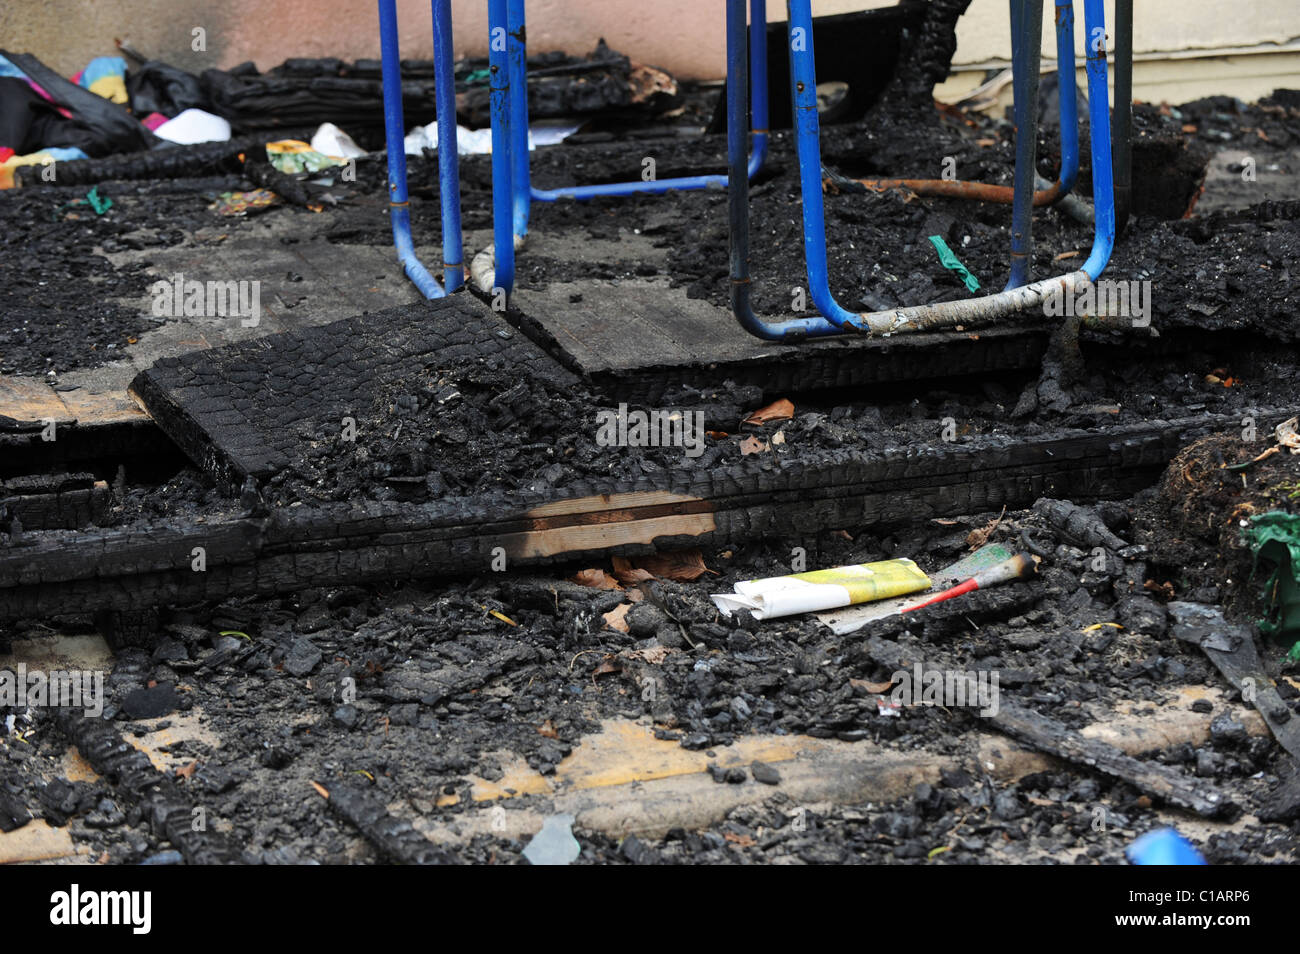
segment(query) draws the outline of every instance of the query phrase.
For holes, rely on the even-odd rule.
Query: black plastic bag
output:
[[[136,116],[143,117],[155,112],[171,118],[188,108],[196,108],[211,112],[211,104],[197,76],[160,61],[148,61],[137,70],[130,72],[126,84],[132,110]]]
[[[24,80],[14,77],[0,77],[0,146],[7,146],[20,155],[30,154],[51,147],[76,147],[86,151],[86,147],[99,141],[95,131],[76,120],[64,116],[55,105],[42,97]]]

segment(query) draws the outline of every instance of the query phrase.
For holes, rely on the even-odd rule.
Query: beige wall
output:
[[[378,54],[376,5],[370,0],[55,0],[0,0],[0,47],[33,52],[68,75],[93,56],[114,53],[113,37],[127,38],[140,51],[191,70],[230,66],[251,58],[264,70],[291,56],[369,57]],[[1137,96],[1145,98],[1179,98],[1179,90],[1218,85],[1251,98],[1278,85],[1300,85],[1296,54],[1281,55],[1270,50],[1291,40],[1300,53],[1300,3],[1294,0],[1136,0],[1135,29],[1138,56],[1160,67],[1139,67]],[[602,35],[615,48],[686,77],[717,77],[723,71],[722,0],[529,0],[529,37],[532,48],[587,52]],[[960,24],[957,64],[980,68],[1009,58],[1006,0],[975,0]],[[404,57],[428,57],[431,51],[429,0],[398,0]],[[486,0],[454,0],[457,55],[484,52],[486,37]],[[814,0],[815,15],[890,5],[884,0]],[[1233,50],[1233,58],[1209,65],[1205,59],[1170,61],[1163,52]],[[191,30],[197,26],[206,29],[207,51],[191,51]],[[784,20],[785,3],[770,0],[771,20]],[[1044,53],[1050,55],[1054,46],[1049,23],[1044,32]]]

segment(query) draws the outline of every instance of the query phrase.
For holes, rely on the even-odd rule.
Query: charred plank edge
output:
[[[136,526],[94,533],[45,532],[25,535],[29,545],[0,549],[0,617],[53,615],[99,609],[127,609],[291,591],[311,586],[465,574],[488,564],[496,547],[503,547],[514,563],[537,564],[673,547],[812,533],[820,529],[893,523],[1021,505],[1064,488],[1080,499],[1094,492],[1129,492],[1146,483],[1196,434],[1237,424],[1236,414],[1146,424],[996,447],[931,446],[875,456],[845,451],[823,460],[764,468],[769,462],[752,462],[675,479],[687,486],[669,490],[643,478],[633,486],[592,493],[589,483],[550,497],[533,494],[445,499],[428,504],[362,502],[284,508],[262,518],[228,516],[186,526]],[[190,569],[194,546],[206,548],[207,572]],[[1291,416],[1289,410],[1258,412],[1262,423]]]
[[[1139,760],[1104,741],[1086,738],[1063,724],[1020,705],[1003,702],[999,712],[988,717],[988,721],[1001,732],[1040,751],[1095,770],[1126,782],[1138,789],[1171,804],[1210,818],[1232,815],[1237,806],[1207,784],[1183,776],[1168,766]]]
[[[0,376],[0,417],[14,422],[8,427],[0,427],[0,478],[53,470],[73,464],[100,463],[106,460],[144,459],[170,448],[171,444],[140,405],[125,392],[101,393],[75,391],[57,392],[38,380],[11,376]],[[21,396],[36,388],[44,389],[40,405],[45,411],[37,416],[31,403]],[[56,424],[55,441],[44,441],[41,436],[42,422],[52,416]]]
[[[407,865],[433,865],[456,864],[455,859],[418,832],[409,821],[397,818],[388,812],[383,800],[377,792],[363,788],[356,782],[337,783],[328,789],[327,805],[339,816],[353,826],[389,862]]]
[[[1143,761],[1102,740],[1087,738],[1068,726],[1025,706],[1003,698],[996,712],[981,713],[979,723],[990,725],[1010,738],[1044,753],[1119,779],[1156,798],[1208,818],[1228,817],[1237,812],[1239,807],[1213,787],[1197,779],[1184,776],[1170,766]],[[869,635],[864,642],[864,650],[872,660],[887,669],[911,670],[918,662],[910,658],[912,652],[899,643]]]
[[[47,493],[20,494],[6,497],[0,489],[0,528],[17,517],[25,531],[62,529],[67,530],[78,529],[104,520],[112,499],[112,493],[105,481],[98,481],[87,487],[75,487]]]
[[[237,857],[224,837],[216,831],[194,831],[192,823],[193,805],[190,798],[181,792],[174,778],[157,770],[146,754],[123,739],[119,731],[109,721],[84,715],[73,709],[55,708],[54,720],[63,734],[95,770],[112,784],[119,795],[130,802],[140,804],[158,835],[173,844],[189,864],[231,864]]]

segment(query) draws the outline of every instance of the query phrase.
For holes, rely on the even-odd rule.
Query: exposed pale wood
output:
[[[652,545],[656,539],[675,536],[698,537],[712,532],[717,527],[713,515],[708,513],[636,519],[633,511],[624,511],[630,519],[608,521],[594,524],[544,529],[520,534],[509,534],[498,538],[511,559],[532,559],[557,556],[569,553],[603,550],[638,544]]]
[[[79,427],[89,427],[114,424],[144,422],[149,416],[127,392],[94,392],[79,388],[74,390],[59,392],[59,396]]]
[[[666,491],[646,491],[642,492],[601,494],[582,498],[558,500],[531,509],[527,514],[531,517],[544,517],[585,513],[604,513],[630,508],[642,508],[655,506],[686,505],[696,505],[703,502],[697,497]]]
[[[9,429],[39,430],[47,421],[52,420],[59,426],[73,423],[74,417],[56,392],[43,382],[36,379],[10,376],[0,376],[0,430]]]

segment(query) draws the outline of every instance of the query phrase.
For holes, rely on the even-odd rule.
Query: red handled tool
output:
[[[1040,557],[1024,552],[1015,555],[993,566],[979,572],[964,581],[938,593],[923,601],[903,608],[898,612],[903,613],[917,610],[980,589],[985,589],[1007,582],[1029,578],[1037,573]]]

